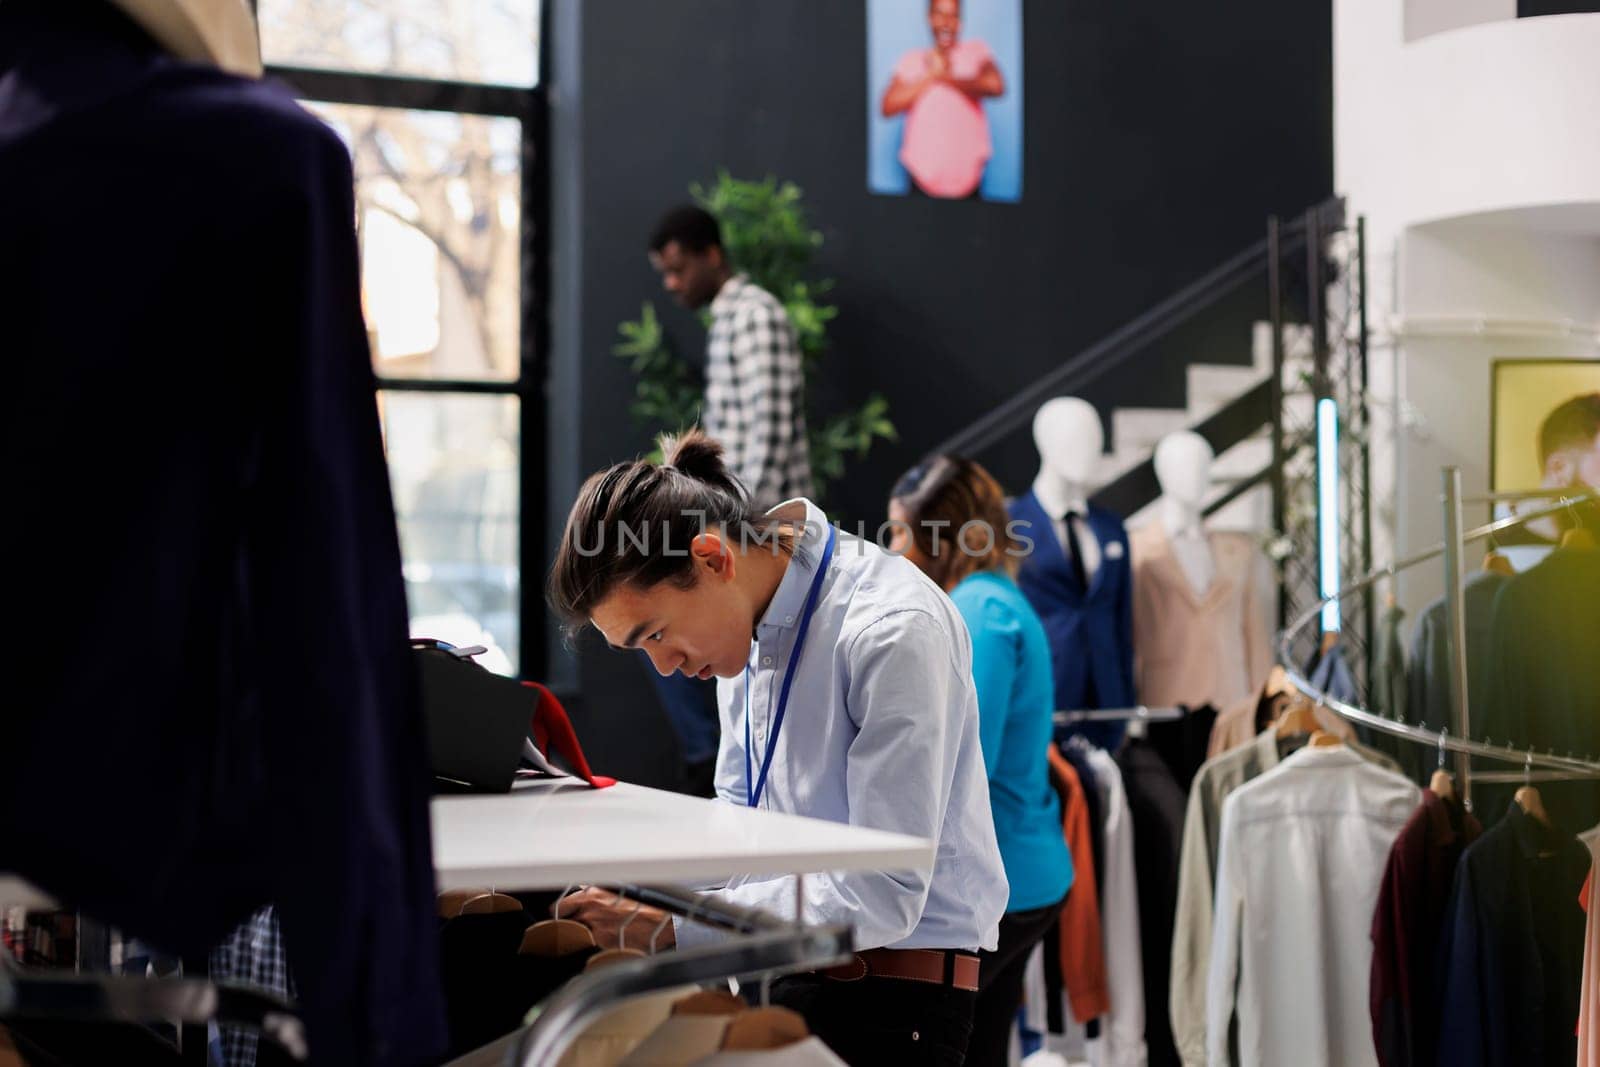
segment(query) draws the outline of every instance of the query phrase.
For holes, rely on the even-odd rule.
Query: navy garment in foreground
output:
[[[264,903],[276,904],[316,1063],[347,1064],[425,1062],[445,1049],[427,809],[429,770],[411,660],[398,546],[359,295],[351,162],[339,139],[279,87],[172,60],[108,5],[73,0],[3,0],[0,12],[0,322],[11,385],[4,424],[7,499],[6,770],[0,777],[0,868],[16,870],[65,902],[168,950],[199,955]]]
[[[1586,919],[1578,899],[1592,862],[1587,848],[1575,838],[1546,826],[1512,803],[1503,818],[1465,851],[1457,867],[1441,941],[1438,1067],[1562,1067],[1575,1062]]]
[[[1122,522],[1115,514],[1091,504],[1086,521],[1102,548],[1100,564],[1085,590],[1075,574],[1050,517],[1032,491],[1014,499],[1009,508],[1018,536],[1033,541],[1032,550],[1022,558],[1017,583],[1045,625],[1053,662],[1056,710],[1135,707],[1132,637],[1132,583],[1127,534]],[[1116,751],[1126,726],[1120,723],[1084,723],[1070,728],[1110,753]]]

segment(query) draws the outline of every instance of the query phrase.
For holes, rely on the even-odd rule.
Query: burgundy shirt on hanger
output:
[[[1375,1047],[1382,1067],[1432,1066],[1436,1061],[1438,1014],[1435,972],[1438,942],[1456,866],[1464,849],[1482,833],[1482,825],[1455,800],[1447,801],[1429,790],[1392,845],[1372,923],[1373,950],[1370,997]]]

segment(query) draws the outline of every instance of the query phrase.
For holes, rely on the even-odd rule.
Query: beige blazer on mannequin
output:
[[[1205,705],[1226,709],[1258,691],[1271,667],[1270,579],[1265,561],[1250,535],[1233,532],[1207,532],[1214,561],[1216,574],[1207,590],[1197,594],[1174,554],[1165,524],[1158,518],[1130,534],[1133,578],[1133,638],[1136,689],[1140,702],[1148,706]]]
[[[259,78],[263,70],[256,25],[247,0],[109,0],[113,5],[138,24],[172,55],[186,61],[214,65],[226,72],[245,77]]]

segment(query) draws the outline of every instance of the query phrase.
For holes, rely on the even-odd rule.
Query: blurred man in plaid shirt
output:
[[[711,316],[702,427],[725,446],[728,463],[757,505],[768,508],[788,499],[811,496],[812,484],[803,406],[804,381],[797,335],[779,299],[733,270],[725,255],[716,218],[695,206],[681,206],[665,214],[650,240],[650,259],[667,289],[682,306],[696,310],[709,306]]]
[[[758,507],[771,507],[789,499],[813,495],[803,404],[804,383],[798,337],[779,299],[733,270],[724,252],[718,220],[698,207],[682,206],[669,211],[657,225],[648,245],[651,264],[662,276],[664,288],[685,308],[710,310],[706,389],[701,415],[701,427],[725,446],[727,463]],[[650,671],[680,744],[684,765],[683,791],[702,796],[712,795],[720,729],[713,685],[675,674],[664,678]]]

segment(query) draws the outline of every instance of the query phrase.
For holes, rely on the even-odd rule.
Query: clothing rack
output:
[[[1055,725],[1062,726],[1084,723],[1140,721],[1147,722],[1166,722],[1179,721],[1187,715],[1186,709],[1179,707],[1155,707],[1138,706],[1124,708],[1066,710],[1054,712],[1053,720]]]
[[[308,1058],[303,1024],[292,1004],[273,995],[248,988],[198,979],[159,978],[113,975],[35,975],[24,970],[8,957],[0,957],[0,1019],[79,1022],[172,1023],[200,1026],[210,1022],[235,1023],[257,1030],[297,1063]]]
[[[1486,782],[1530,782],[1540,780],[1600,779],[1600,764],[1590,755],[1545,753],[1472,740],[1466,678],[1463,558],[1466,545],[1528,522],[1565,512],[1600,498],[1596,492],[1552,491],[1497,493],[1470,498],[1473,503],[1552,498],[1556,502],[1532,512],[1499,519],[1470,530],[1463,530],[1460,467],[1445,467],[1442,472],[1442,494],[1446,539],[1428,550],[1374,570],[1350,583],[1334,596],[1323,598],[1285,628],[1278,642],[1279,661],[1293,686],[1307,697],[1350,721],[1417,743],[1437,747],[1442,760],[1446,750],[1457,755],[1457,788],[1470,804],[1471,757],[1523,765],[1522,773],[1483,773],[1479,779]],[[1290,649],[1294,640],[1321,616],[1323,608],[1363,591],[1402,571],[1443,556],[1445,563],[1446,605],[1451,667],[1449,679],[1453,729],[1446,732],[1396,721],[1340,700],[1317,688],[1293,664]]]
[[[787,922],[765,913],[721,903],[679,888],[624,886],[611,888],[618,895],[741,935],[725,944],[644,956],[581,974],[546,1001],[534,1022],[522,1032],[509,1062],[516,1067],[534,1067],[555,1062],[587,1023],[617,1002],[648,993],[729,978],[824,968],[848,961],[854,949],[853,930],[848,925],[804,926],[797,921]],[[796,889],[797,909],[803,886],[803,878]]]

